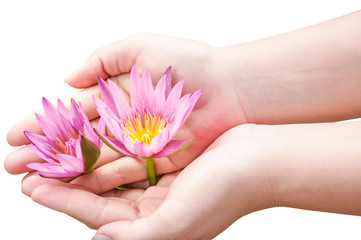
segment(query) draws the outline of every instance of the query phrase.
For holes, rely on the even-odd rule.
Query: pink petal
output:
[[[65,117],[67,119],[71,119],[71,114],[69,110],[63,103],[59,98],[58,101],[57,105],[58,113],[59,113]]]
[[[167,101],[166,99],[165,107],[163,111],[163,114],[165,114],[165,116],[169,116],[173,114],[176,108],[176,106],[180,98],[183,86],[184,81],[182,80],[175,85],[168,96]]]
[[[110,90],[104,80],[98,76],[98,84],[101,91],[102,96],[104,100],[104,101],[109,108],[118,116],[120,114],[118,110],[115,102],[112,95]]]
[[[64,135],[54,123],[48,119],[38,114],[35,114],[36,118],[41,129],[46,136],[51,139],[55,140],[58,136],[62,136],[64,138],[63,134]]]
[[[142,87],[141,84],[141,78],[139,73],[134,65],[131,70],[130,75],[130,87],[129,85],[130,91],[130,97],[132,110],[135,111],[142,112],[143,110],[143,102],[141,92]]]
[[[56,120],[58,116],[58,114],[57,110],[53,104],[48,100],[44,97],[42,99],[42,103],[43,107],[46,117],[51,118],[49,119],[54,119]]]
[[[97,133],[105,140],[105,143],[119,152],[120,152],[126,155],[130,156],[134,156],[134,154],[130,153],[127,149],[122,142],[115,138],[107,136],[101,133]]]
[[[65,170],[62,167],[62,166],[49,163],[30,163],[25,165],[31,169],[43,172],[63,172],[64,174]]]
[[[154,88],[152,84],[152,81],[150,73],[148,69],[145,69],[145,70],[143,73],[141,81],[142,82],[141,89],[142,98],[144,105],[144,109],[152,110],[153,106],[154,92]]]
[[[76,155],[78,158],[82,158],[83,156],[81,146],[81,136],[79,136],[77,143],[76,141],[76,145],[75,152],[76,150]]]
[[[97,110],[100,116],[104,117],[105,124],[107,125],[107,118],[112,119],[119,119],[119,117],[115,115],[115,113],[102,101],[97,97],[95,96],[93,96],[93,99],[97,107]]]
[[[110,80],[108,80],[108,86],[105,81],[99,77],[98,78],[98,84],[100,88],[102,95],[107,106],[113,111],[116,116],[121,118],[125,118],[126,114],[130,112],[130,108],[128,103],[125,99],[118,87],[117,85]]]
[[[93,127],[89,124],[91,123],[84,123],[84,136],[90,141],[95,144],[100,148],[101,146],[101,142],[98,137],[95,133]]]
[[[168,97],[169,93],[170,93],[172,88],[171,77],[172,69],[170,65],[165,72],[164,74],[166,77],[166,83],[165,94],[166,98]]]
[[[96,128],[96,131],[100,133],[105,133],[105,129],[106,125],[105,127],[105,122],[103,118],[100,118],[100,119]]]
[[[161,112],[161,111],[164,107],[165,102],[166,98],[165,92],[166,88],[166,75],[163,75],[156,86],[155,91],[154,97],[154,101],[153,102],[156,108],[155,110],[157,113]]]
[[[24,134],[33,145],[40,151],[49,157],[54,153],[52,149],[51,148],[51,141],[45,136],[26,131],[24,131]]]
[[[81,112],[84,118],[83,128],[84,134],[88,140],[95,144],[100,148],[101,146],[101,142],[100,140],[94,131],[94,130],[89,121],[83,109],[81,104],[79,104],[79,109]],[[99,123],[102,125],[100,126],[101,128],[103,124],[103,128],[105,129],[105,124],[104,126],[103,120],[99,120]]]
[[[97,108],[104,109],[107,107],[105,103],[96,96],[94,95],[92,95],[93,99],[94,102]]]
[[[63,126],[62,125],[59,119],[58,111],[57,110],[53,104],[44,97],[43,96],[42,101],[43,107],[46,117],[56,125],[59,127]]]
[[[77,111],[80,113],[81,117],[79,117],[79,119],[81,123],[82,125],[83,123],[84,122],[89,122],[89,120],[85,112],[83,107],[82,106],[81,102],[79,102]]]
[[[62,154],[58,154],[56,155],[60,163],[66,172],[83,172],[84,170],[84,164],[82,159],[70,155]]]
[[[179,100],[173,114],[172,115],[172,120],[173,122],[180,118],[182,120],[185,113],[189,107],[190,104],[189,101],[190,94],[186,94]]]
[[[169,131],[171,127],[171,124],[169,124],[163,129],[162,129],[160,133],[153,138],[149,146],[149,148],[152,152],[152,154],[156,154],[160,152],[167,144],[170,141],[169,136]]]
[[[43,177],[56,178],[60,178],[75,177],[81,174],[83,172],[40,172],[39,175]]]
[[[134,146],[134,142],[131,141],[129,137],[124,134],[123,134],[121,138],[120,139],[128,151],[134,155],[134,156],[136,155],[134,150],[135,144]]]
[[[63,126],[62,129],[63,138],[67,137],[68,135],[69,137],[69,131],[72,131],[73,129],[71,123],[71,118],[67,118],[61,114],[59,114],[59,118]]]
[[[69,124],[63,124],[64,122],[66,123],[67,121],[62,121],[61,117],[59,115],[58,111],[52,103],[45,98],[43,98],[42,101],[43,106],[46,117],[46,122],[50,123],[50,122],[56,127],[57,131],[57,136],[61,136],[64,139],[66,139],[68,135],[69,127],[68,129]],[[44,132],[47,136],[49,135]],[[53,132],[55,130],[54,128]]]
[[[191,97],[189,97],[188,103],[184,105],[182,109],[177,109],[176,118],[174,121],[174,124],[169,137],[171,139],[173,139],[177,133],[180,128],[184,123],[190,114],[193,109],[194,106],[202,93],[202,90],[198,90],[200,91],[196,91]]]
[[[76,103],[74,99],[72,99],[71,102],[71,113],[72,117],[71,119],[73,127],[78,131],[80,131],[82,128],[84,123],[84,119],[87,119],[83,110],[82,109],[80,102],[79,105]],[[70,130],[69,128],[68,131]]]
[[[135,155],[143,158],[149,157],[153,154],[152,153],[149,149],[148,145],[143,142],[139,141],[137,141],[134,143],[134,147]]]
[[[173,140],[167,144],[167,145],[162,151],[152,157],[156,158],[159,158],[167,156],[173,153],[179,149],[186,144],[193,140],[194,139],[189,139],[187,140]]]
[[[108,128],[108,129],[116,138],[121,139],[123,134],[123,132],[120,128],[120,121],[110,109],[110,108],[107,107],[104,102],[100,101],[97,97],[94,97],[94,100],[97,106],[97,110],[99,114],[105,123],[105,124]]]
[[[97,110],[99,114],[105,123],[111,133],[112,132],[115,136],[119,136],[117,135],[121,134],[118,117],[114,114],[114,112],[110,110],[111,109],[107,107],[106,104],[99,99],[97,97],[93,96],[94,101],[97,107]]]
[[[29,168],[35,170],[40,171],[39,175],[46,177],[55,177],[59,178],[64,177],[72,177],[81,174],[81,172],[66,172],[62,166],[49,163],[30,163],[26,165]]]
[[[73,124],[72,114],[71,113],[62,102],[59,98],[58,100],[57,108],[58,112],[59,118],[61,122],[64,127],[64,131],[66,132],[66,135],[68,135],[70,130],[73,130],[72,124]],[[79,129],[78,127],[77,129]]]
[[[109,80],[108,79],[108,83],[110,91],[110,92],[112,95],[117,108],[119,113],[119,117],[124,119],[125,118],[129,115],[131,114],[131,109],[128,102],[127,101],[121,92],[119,88],[113,81]]]
[[[169,139],[173,139],[176,135],[179,130],[182,126],[184,122],[184,115],[187,113],[188,109],[189,108],[183,108],[182,111],[177,114],[177,118],[174,120],[170,134]]]
[[[54,163],[55,162],[53,158],[49,155],[50,154],[45,152],[47,151],[43,151],[36,146],[32,144],[28,144],[30,145],[27,145],[27,147],[40,157],[42,159],[50,163]]]
[[[188,117],[191,112],[193,109],[196,103],[203,92],[202,90],[199,90],[192,94],[192,95],[189,99],[189,106],[187,111],[183,117],[182,124],[183,124]]]
[[[84,135],[87,139],[95,144],[100,148],[101,148],[102,144],[102,142],[97,135],[92,127],[89,122],[85,122],[84,127]],[[105,133],[105,123],[103,118],[100,118],[100,119],[97,126],[96,131],[100,133]]]

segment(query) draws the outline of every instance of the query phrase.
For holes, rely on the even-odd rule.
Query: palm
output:
[[[206,152],[180,172],[166,174],[161,178],[156,186],[147,189],[137,188],[125,191],[113,190],[100,192],[96,195],[82,186],[42,178],[36,175],[31,175],[23,181],[23,190],[26,194],[31,195],[32,199],[48,207],[65,213],[81,221],[91,227],[98,229],[98,233],[113,236],[113,239],[150,239],[155,236],[159,239],[170,239],[175,236],[180,239],[189,239],[189,235],[182,235],[191,233],[194,239],[202,237],[211,238],[223,230],[239,217],[246,213],[239,201],[233,201],[235,197],[240,197],[247,194],[239,190],[238,174],[232,175],[227,174],[230,169],[233,173],[237,166],[247,166],[247,164],[241,164],[237,161],[229,161],[226,165],[219,160],[220,155],[228,159],[236,159],[232,152],[234,142],[239,141],[239,130],[231,130],[229,135],[219,140],[211,146],[212,150]],[[223,211],[231,212],[233,214],[214,214]],[[218,171],[220,167],[227,168],[227,172]],[[104,174],[108,176],[105,182],[112,180],[110,175]],[[241,169],[246,176],[249,170]],[[214,226],[204,225],[205,220],[209,223]],[[215,182],[215,172],[218,177]],[[136,186],[142,183],[135,183]]]
[[[207,45],[191,41],[180,39],[176,39],[151,35],[141,35],[137,37],[139,55],[135,63],[139,69],[143,70],[149,68],[155,85],[165,70],[169,66],[173,67],[172,79],[173,83],[185,79],[184,93],[192,93],[199,89],[204,91],[195,108],[183,127],[181,129],[177,138],[182,139],[192,138],[195,139],[191,146],[182,153],[172,156],[170,160],[177,166],[177,170],[185,166],[194,159],[220,135],[232,127],[246,122],[242,110],[239,106],[238,100],[231,83],[228,78],[223,76],[224,73],[216,70],[211,63],[214,56],[210,54],[212,48]],[[112,79],[119,82],[123,80],[123,76],[120,75]],[[128,93],[127,85],[119,84],[123,89],[125,93]]]
[[[178,134],[177,139],[195,138],[194,143],[186,150],[167,159],[161,159],[156,163],[157,171],[161,174],[178,170],[184,167],[194,159],[221,134],[232,127],[245,122],[245,119],[232,86],[227,77],[223,77],[223,72],[216,72],[216,67],[208,62],[217,57],[210,54],[213,50],[210,46],[190,41],[149,35],[140,35],[131,39],[121,41],[94,53],[87,68],[81,69],[73,78],[75,82],[69,83],[76,87],[90,87],[71,97],[82,102],[87,113],[94,123],[99,119],[92,98],[92,94],[99,95],[99,89],[94,85],[98,76],[107,77],[119,83],[120,88],[127,94],[129,86],[128,73],[132,64],[136,64],[141,73],[147,66],[150,70],[154,83],[158,81],[164,71],[170,64],[173,68],[173,83],[182,79],[185,80],[184,93],[191,93],[202,88],[204,91],[194,110]],[[28,171],[24,164],[34,161],[41,161],[35,157],[30,157],[28,149],[21,149],[15,155],[10,155],[6,162],[15,174]],[[9,134],[14,140],[14,145],[20,145],[28,143],[22,133],[25,130],[40,132],[34,116],[19,123]],[[103,165],[118,159],[121,155],[110,153],[108,149],[104,149],[99,165]],[[132,45],[128,58],[136,60],[130,64],[118,61],[124,54],[125,49],[129,48],[130,41]],[[132,179],[128,179],[124,182],[117,181],[113,184],[121,184],[147,177],[139,174]],[[99,59],[106,59],[109,54],[116,55],[114,60],[103,60],[99,65]],[[110,189],[115,186],[109,186]]]

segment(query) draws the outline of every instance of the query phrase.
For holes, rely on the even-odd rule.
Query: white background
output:
[[[64,78],[84,62],[93,50],[138,32],[148,32],[187,38],[221,46],[245,42],[296,29],[320,22],[361,9],[361,0],[349,1],[269,1],[265,0],[231,1],[134,1],[12,1],[0,1],[0,102],[1,106],[0,143],[0,159],[15,149],[7,145],[6,134],[9,128],[21,118],[31,113],[40,106],[42,95],[54,101],[58,97],[77,92],[63,83]],[[283,208],[275,208],[251,214],[241,219],[215,239],[361,239],[361,218],[357,217]],[[95,232],[68,216],[45,208],[33,202],[21,193],[20,186],[22,176],[11,176],[0,166],[0,239],[34,239],[38,240],[91,239]]]

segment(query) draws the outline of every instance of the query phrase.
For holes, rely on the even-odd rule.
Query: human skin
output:
[[[157,185],[146,190],[139,188],[126,191],[112,190],[105,192],[97,188],[98,195],[77,184],[66,183],[50,179],[45,179],[33,174],[25,178],[23,185],[23,192],[42,205],[67,214],[98,230],[96,234],[108,236],[112,239],[212,239],[236,220],[244,215],[261,209],[281,206],[357,215],[361,215],[361,191],[359,187],[361,166],[360,160],[361,152],[359,145],[361,141],[361,131],[354,131],[361,128],[361,121],[353,122],[282,125],[257,125],[247,124],[236,127],[228,131],[220,137],[200,156],[179,173],[167,174],[163,176]],[[106,165],[95,170],[103,177],[102,182],[111,181],[110,170]]]
[[[160,173],[179,169],[185,166],[226,130],[243,123],[261,123],[270,124],[333,121],[361,117],[361,83],[359,79],[361,72],[361,52],[360,48],[361,36],[359,27],[361,11],[354,13],[310,27],[292,32],[248,43],[218,48],[205,44],[186,40],[146,34],[139,34],[117,42],[95,51],[84,65],[65,80],[72,86],[86,89],[72,97],[82,103],[90,119],[96,120],[98,116],[91,96],[100,94],[96,85],[97,76],[108,77],[118,83],[126,95],[129,88],[127,74],[135,63],[141,72],[147,67],[150,69],[154,82],[158,81],[163,72],[169,65],[173,66],[173,82],[185,79],[184,94],[201,89],[205,91],[179,135],[180,139],[192,137],[198,140],[183,154],[176,155],[168,165],[177,164],[172,168],[168,168]],[[9,155],[5,162],[5,168],[11,173],[21,173],[29,171],[23,163],[41,161],[27,149],[21,149]],[[8,141],[10,145],[19,146],[29,143],[23,134],[23,130],[41,132],[33,115],[16,124],[9,132]],[[101,160],[100,164],[116,159],[120,156],[109,153],[106,161]]]
[[[127,74],[134,63],[141,71],[147,66],[150,70],[155,83],[169,64],[174,68],[174,82],[185,79],[184,93],[192,92],[203,88],[204,93],[183,128],[178,137],[182,139],[192,137],[196,140],[189,148],[171,158],[157,159],[156,166],[158,174],[167,174],[181,169],[195,161],[178,175],[181,179],[198,166],[207,169],[208,163],[203,165],[198,163],[212,158],[211,153],[219,154],[217,159],[222,158],[227,159],[227,165],[232,166],[232,157],[227,155],[227,151],[217,150],[200,155],[220,135],[235,126],[246,123],[264,123],[269,124],[330,121],[361,117],[361,82],[359,78],[361,74],[360,31],[359,27],[361,16],[360,11],[352,14],[304,29],[240,45],[218,48],[186,40],[144,34],[140,34],[95,51],[88,61],[66,81],[74,87],[87,88],[73,98],[82,101],[89,116],[96,122],[97,116],[94,105],[90,100],[92,94],[100,94],[95,84],[97,76],[108,77],[118,83],[126,94],[128,87]],[[304,154],[306,148],[298,148],[296,144],[307,144],[304,142],[292,141],[286,143],[294,145],[284,147],[283,142],[277,141],[271,145],[275,150],[267,148],[270,153],[284,153],[285,160],[277,162],[279,176],[268,185],[270,178],[261,179],[259,184],[267,186],[266,190],[252,186],[261,196],[277,196],[276,200],[270,200],[257,206],[246,205],[250,202],[238,195],[231,199],[244,203],[244,209],[236,216],[226,216],[218,217],[222,227],[216,228],[208,235],[203,231],[205,239],[222,230],[238,217],[261,208],[280,205],[353,214],[359,214],[358,210],[346,203],[355,203],[357,199],[348,198],[342,199],[332,195],[330,199],[321,197],[331,193],[326,181],[345,182],[343,176],[350,173],[345,170],[352,170],[352,154],[358,153],[353,148],[347,149],[342,153],[350,151],[348,160],[350,169],[343,169],[335,159],[334,169],[326,172],[340,171],[338,178],[325,180],[332,174],[324,175],[324,185],[320,184],[317,189],[321,196],[312,203],[308,195],[307,186],[312,187],[311,174],[317,181],[323,166],[322,161],[317,167],[303,159],[296,162],[294,155],[312,158]],[[75,186],[81,186],[96,194],[102,194],[119,185],[141,181],[147,178],[143,162],[132,158],[124,158],[117,160],[122,156],[105,149],[102,154],[98,168],[92,173],[73,180],[71,185],[57,181],[56,184],[64,184],[62,194]],[[25,163],[41,160],[24,148],[9,155],[5,162],[6,169],[11,173],[28,172]],[[9,131],[8,140],[11,145],[19,146],[27,143],[22,133],[23,129],[40,132],[34,117],[28,117]],[[29,192],[26,185],[39,186],[37,178],[33,176],[24,180],[24,193],[33,194],[33,199],[47,206],[62,211],[66,210],[46,203],[46,197],[40,193],[49,190],[49,180],[42,179],[44,185]],[[286,126],[260,126],[244,125],[241,134],[250,134],[260,138],[270,132],[291,128]],[[246,142],[232,140],[229,145],[239,149],[251,159],[260,159],[256,170],[265,174],[272,169],[260,164],[266,156],[251,157],[243,146]],[[304,133],[314,132],[314,128],[301,125],[292,125],[299,134],[282,135],[285,139],[294,140]],[[303,196],[292,200],[293,192],[283,185],[289,181],[299,179],[291,186],[300,186],[298,193]],[[318,144],[323,153],[335,151],[335,147],[342,142],[331,144]],[[210,216],[200,210],[200,217],[195,224],[186,226],[182,231],[195,232],[192,226],[202,225],[202,214]],[[331,130],[324,137],[309,135],[322,143],[330,141]],[[207,181],[199,181],[198,192],[185,191],[185,197],[202,191]],[[251,173],[241,175],[249,181],[253,180],[252,169],[245,168],[238,171]],[[300,176],[289,180],[281,168]],[[170,185],[170,189],[187,189],[176,181]],[[259,151],[269,153],[263,148],[266,144],[261,141],[256,141]],[[212,166],[223,174],[230,174],[219,165]],[[218,203],[231,201],[219,195]],[[190,186],[197,185],[194,177],[188,180]],[[318,159],[329,160],[329,156],[320,154]],[[233,184],[229,180],[221,183],[232,188]],[[257,194],[246,194],[255,202]],[[294,149],[291,155],[287,156],[287,148]],[[248,128],[264,130],[251,133]],[[99,233],[105,233],[106,226],[99,229]],[[71,212],[67,213],[79,219],[81,217]],[[331,202],[332,197],[339,202],[335,205]],[[244,157],[244,163],[254,163]],[[356,191],[351,183],[349,191]],[[238,186],[247,180],[241,179]],[[261,195],[268,191],[273,194]],[[301,172],[302,166],[308,169]],[[276,150],[282,145],[282,151]],[[341,201],[346,201],[343,207]],[[212,203],[211,198],[206,199]]]

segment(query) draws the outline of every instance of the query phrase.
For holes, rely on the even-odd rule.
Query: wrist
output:
[[[237,201],[238,207],[240,211],[240,217],[252,212],[268,208],[274,207],[278,205],[278,181],[277,170],[275,167],[275,160],[277,160],[277,149],[272,146],[277,145],[273,132],[267,132],[268,126],[245,124],[236,127],[230,130],[220,137],[215,143],[216,147],[218,144],[222,145],[222,153],[225,153],[224,159],[230,160],[223,165],[228,169],[224,171],[232,184],[232,191]]]
[[[360,161],[361,151],[359,145],[361,138],[361,134],[355,130],[361,127],[361,121],[346,122],[313,124],[284,125],[275,127],[278,133],[283,135],[278,137],[278,142],[276,147],[278,152],[274,161],[274,170],[277,175],[275,193],[277,197],[279,206],[298,208],[312,210],[350,214],[361,215],[361,208],[358,203],[361,201],[361,192],[359,189],[359,173],[361,169]]]
[[[260,47],[258,41],[254,42],[219,48],[218,53],[219,65],[222,66],[222,71],[227,75],[222,78],[227,79],[230,87],[232,88],[243,111],[248,123],[271,123],[274,121],[272,118],[273,105],[271,103],[272,96],[271,95],[277,86],[275,81],[272,79],[274,69],[271,65],[273,61],[266,61],[266,55],[260,56],[259,52],[261,48]]]

